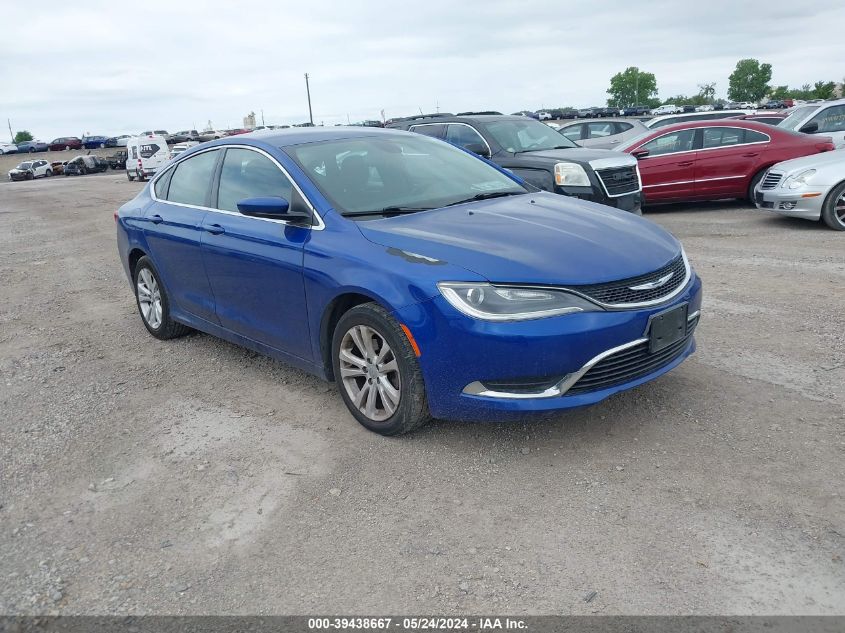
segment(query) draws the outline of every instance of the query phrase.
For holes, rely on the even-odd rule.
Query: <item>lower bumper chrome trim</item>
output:
[[[463,394],[486,397],[505,399],[542,399],[562,396],[595,365],[608,357],[648,341],[648,337],[643,337],[607,350],[597,355],[588,361],[576,372],[563,376],[559,382],[541,391],[535,392],[509,392],[490,390],[480,381],[472,382],[463,389]],[[688,315],[688,323],[698,319],[700,315],[700,309]]]

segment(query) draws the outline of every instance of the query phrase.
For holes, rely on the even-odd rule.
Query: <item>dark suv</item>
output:
[[[641,213],[641,185],[636,159],[616,151],[582,148],[545,124],[523,116],[452,116],[416,116],[391,123],[388,127],[408,130],[441,139],[475,153],[510,171],[527,182],[544,190],[592,201],[635,213]]]

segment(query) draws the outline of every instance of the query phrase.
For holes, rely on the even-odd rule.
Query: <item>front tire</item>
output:
[[[845,231],[845,182],[838,185],[830,192],[825,200],[821,216],[822,220],[832,229],[840,231]]]
[[[51,169],[49,169],[45,172],[45,176],[47,177],[51,177],[53,174],[53,173]]]
[[[747,200],[753,204],[755,204],[754,192],[757,185],[762,179],[767,170],[763,169],[754,175],[751,180],[747,192],[746,196]]]
[[[137,262],[133,276],[137,307],[143,323],[147,330],[155,337],[161,340],[167,340],[181,336],[189,332],[188,327],[173,320],[170,315],[169,299],[158,274],[151,261],[147,256],[143,256]]]
[[[332,342],[333,371],[341,396],[352,415],[367,429],[385,436],[401,435],[420,427],[430,419],[422,374],[415,352],[401,326],[386,309],[375,303],[367,303],[352,308],[341,317],[335,329]]]

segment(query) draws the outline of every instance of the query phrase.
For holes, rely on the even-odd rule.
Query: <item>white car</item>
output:
[[[133,138],[131,135],[122,135],[115,137],[115,147],[125,147],[130,139]]]
[[[25,180],[31,180],[40,177],[48,177],[53,174],[51,166],[49,162],[45,160],[35,160],[31,161],[26,161],[21,163],[7,173],[10,181]]]
[[[194,146],[200,144],[196,141],[189,141],[180,143],[173,145],[170,149],[170,159],[172,160],[180,154]]]
[[[700,105],[695,108],[696,113],[697,112],[707,112],[714,111],[714,106],[712,105]]]
[[[222,138],[226,136],[225,132],[221,131],[211,130],[206,130],[199,133],[199,140],[203,142],[212,140],[216,140]]]
[[[783,215],[817,221],[822,220],[832,229],[845,231],[845,150],[836,150],[785,161],[774,165],[766,172],[755,188],[754,193],[754,201],[758,208]]]
[[[655,116],[671,114],[680,114],[684,112],[683,108],[679,106],[672,104],[664,104],[655,109],[651,110],[650,114]]]
[[[548,120],[552,119],[552,117],[550,113],[545,111],[541,111],[537,113],[539,120],[543,121],[544,120]]]
[[[819,134],[831,137],[837,150],[845,148],[845,98],[813,104],[806,104],[795,108],[790,112],[789,116],[779,123],[778,127],[808,134]]]
[[[18,149],[16,145],[12,143],[0,142],[0,155],[4,154],[17,153]]]

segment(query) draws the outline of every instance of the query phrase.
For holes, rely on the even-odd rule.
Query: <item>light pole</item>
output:
[[[311,103],[310,93],[309,78],[309,74],[305,73],[305,77],[307,96],[308,100],[309,116],[309,121],[313,127],[313,117]]]
[[[639,89],[638,85],[639,75],[639,71],[638,67],[636,67],[635,86],[636,95],[635,96],[635,103],[632,105],[636,106],[640,104],[639,96]]]

